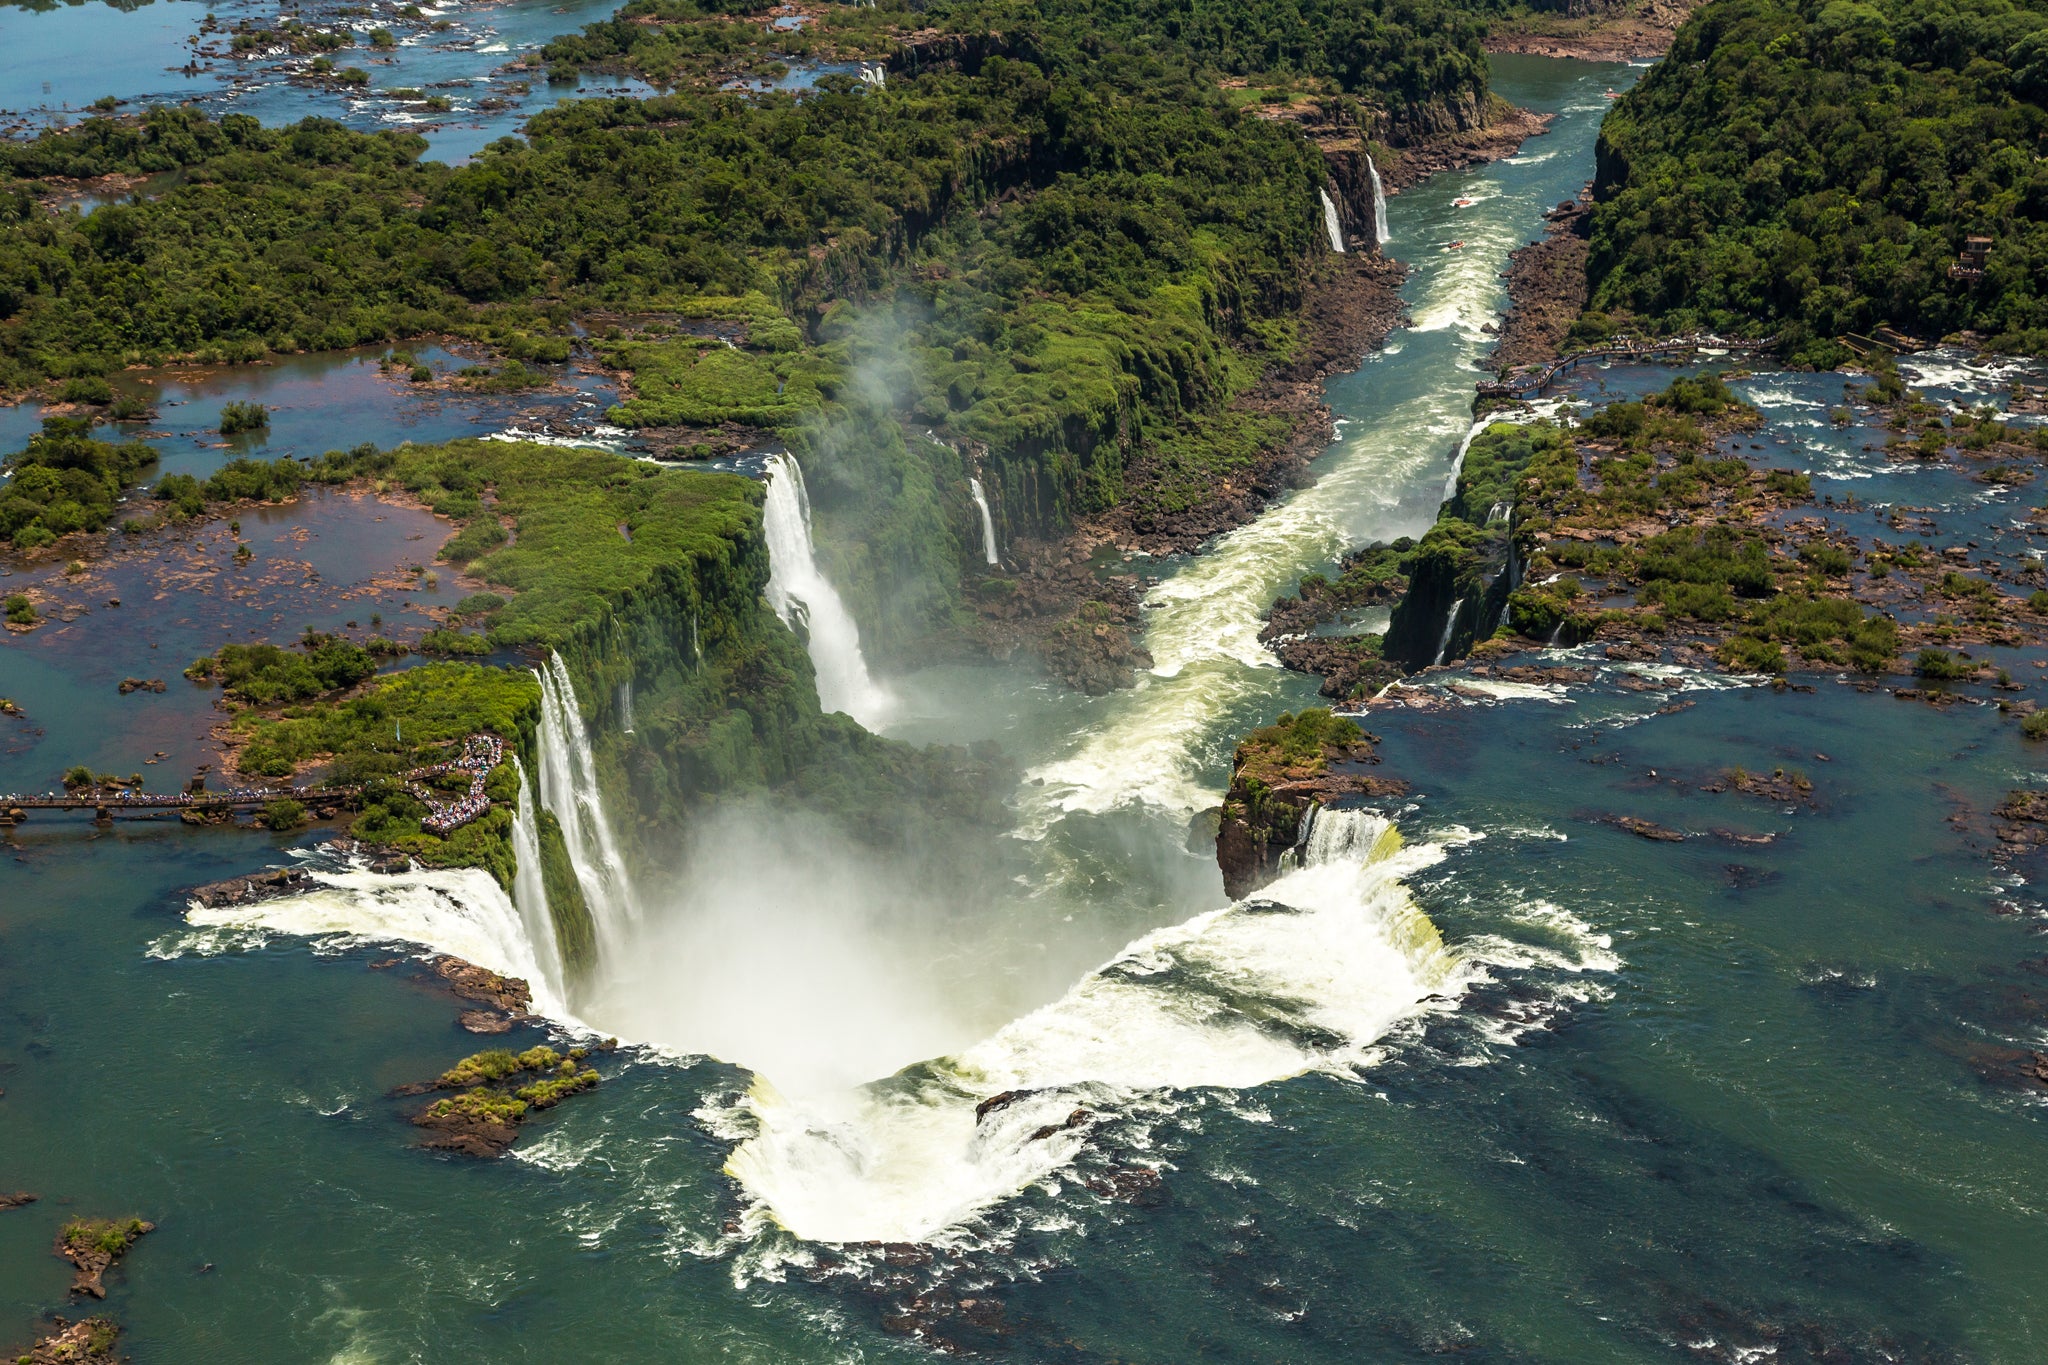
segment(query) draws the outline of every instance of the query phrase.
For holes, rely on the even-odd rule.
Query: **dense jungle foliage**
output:
[[[91,439],[92,422],[82,417],[45,418],[42,431],[31,437],[22,451],[5,457],[4,467],[12,476],[0,489],[0,542],[31,550],[51,543],[60,535],[105,524],[124,488],[157,461],[156,452],[140,440],[115,444]]]
[[[543,60],[567,67],[600,66],[663,81],[688,73],[773,74],[778,54],[794,58],[895,58],[901,75],[956,56],[971,66],[997,55],[1030,62],[1054,79],[1091,75],[1105,59],[1135,57],[1149,66],[1153,80],[1213,88],[1224,78],[1257,91],[1305,86],[1357,97],[1398,124],[1428,124],[1443,106],[1484,107],[1487,67],[1478,42],[1484,30],[1467,7],[1428,0],[937,0],[913,7],[907,0],[888,0],[874,7],[831,6],[794,31],[772,32],[746,17],[765,9],[765,0],[632,0],[615,15],[548,44]]]
[[[1603,128],[1590,265],[1593,302],[1579,334],[1587,339],[1633,318],[1660,332],[1705,327],[1732,334],[1782,334],[1793,355],[1825,363],[1840,354],[1826,339],[1887,325],[1929,339],[1970,328],[2004,351],[2048,352],[2048,4],[2040,0],[1947,0],[1932,6],[1897,0],[1717,0],[1694,13],[1665,59],[1613,109]],[[1970,234],[1993,239],[1982,275],[1950,273]]]

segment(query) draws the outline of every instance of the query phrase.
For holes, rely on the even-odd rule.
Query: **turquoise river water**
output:
[[[44,1201],[0,1216],[0,1346],[62,1307],[67,1270],[48,1252],[54,1219],[135,1212],[160,1225],[109,1280],[127,1351],[154,1365],[228,1361],[914,1361],[946,1349],[1025,1362],[2037,1361],[2048,1356],[2048,1106],[1983,1077],[1986,1056],[2043,1044],[2044,903],[1995,860],[1982,814],[2038,763],[1990,706],[1914,706],[1824,680],[1808,693],[1681,677],[1685,708],[1599,680],[1368,720],[1412,798],[1335,821],[1259,902],[1231,908],[1188,820],[1219,798],[1236,736],[1315,695],[1255,643],[1263,607],[1351,544],[1425,529],[1463,442],[1507,255],[1590,176],[1597,123],[1628,67],[1500,58],[1495,87],[1557,120],[1516,157],[1397,195],[1389,213],[1414,324],[1327,389],[1341,429],[1310,487],[1198,556],[1147,565],[1152,670],[1135,690],[1087,700],[1017,668],[948,666],[879,680],[902,738],[999,741],[1023,766],[1013,829],[973,875],[921,886],[800,820],[763,811],[710,832],[687,885],[645,888],[635,951],[569,1006],[584,1025],[625,1040],[601,1087],[537,1121],[510,1156],[487,1164],[420,1153],[390,1092],[471,1049],[448,998],[422,981],[412,945],[447,941],[456,893],[415,880],[194,924],[181,889],[294,857],[293,839],[168,825],[31,821],[0,847],[0,1181]],[[171,676],[203,641],[407,608],[451,590],[391,580],[431,553],[432,523],[316,498],[255,535],[266,585],[198,609],[105,610],[0,645],[0,686],[28,715],[0,721],[0,790],[43,789],[79,758],[123,770],[158,750],[182,774],[204,735],[205,693],[115,694],[119,675]],[[1942,472],[1900,473],[1815,412],[1840,398],[1840,375],[1743,380],[1770,418],[1757,458],[1812,470],[1826,496],[1927,508],[1929,541],[2031,552],[2011,496]],[[414,412],[423,429],[393,434],[408,398],[364,376],[301,398],[308,441],[395,440],[473,415]],[[131,605],[167,574],[227,574],[203,536],[105,569]],[[1815,801],[1788,808],[1698,788],[1730,765],[1805,772]],[[2004,373],[1936,355],[1908,377],[1949,401],[1998,402]],[[1662,383],[1667,373],[1608,370],[1584,381],[1588,402]],[[1652,844],[1598,821],[1623,812],[1700,836]],[[166,449],[195,472],[232,453],[170,434]],[[1034,1093],[977,1125],[976,1102],[1006,1088]],[[1087,1131],[1028,1135],[1084,1106]],[[164,17],[66,10],[108,27]]]

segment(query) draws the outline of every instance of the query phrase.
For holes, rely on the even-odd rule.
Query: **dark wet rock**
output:
[[[1043,1141],[1061,1132],[1074,1130],[1087,1124],[1092,1118],[1092,1114],[1086,1108],[1077,1108],[1071,1112],[1063,1123],[1043,1126],[1033,1133],[1029,1141]]]
[[[1757,868],[1739,864],[1726,864],[1723,870],[1723,877],[1730,887],[1739,891],[1754,890],[1781,880],[1782,874],[1774,870]]]
[[[998,1112],[1021,1100],[1039,1092],[1032,1090],[1006,1090],[981,1101],[974,1110],[977,1124],[989,1114]]]
[[[53,1317],[51,1330],[25,1351],[9,1354],[17,1365],[115,1365],[120,1358],[115,1352],[120,1330],[112,1320],[98,1317],[69,1322],[60,1317]]]
[[[502,1034],[511,1031],[513,1020],[503,1014],[485,1010],[471,1010],[462,1012],[459,1019],[460,1026],[469,1032],[482,1035]]]
[[[193,888],[188,894],[202,906],[214,908],[248,906],[310,890],[316,885],[310,873],[298,868],[280,868],[250,876],[230,879]]]
[[[104,1298],[103,1274],[122,1258],[139,1238],[154,1230],[155,1225],[139,1219],[115,1220],[80,1219],[70,1222],[60,1231],[55,1247],[56,1255],[74,1265],[76,1272],[70,1292]]]
[[[1148,1167],[1131,1166],[1117,1168],[1101,1174],[1085,1176],[1083,1182],[1091,1191],[1104,1198],[1115,1199],[1144,1207],[1155,1207],[1165,1202],[1167,1195],[1165,1183],[1159,1171]]]
[[[1777,804],[1795,804],[1816,805],[1812,782],[1801,773],[1779,768],[1767,776],[1739,768],[1728,770],[1715,781],[1702,787],[1703,792],[1716,793],[1732,790]]]
[[[532,1002],[531,987],[522,979],[504,976],[451,956],[441,955],[431,959],[428,965],[457,997],[483,1004],[517,1017],[525,1017],[530,1013]]]
[[[122,680],[118,686],[119,694],[126,695],[140,691],[146,691],[159,694],[167,691],[167,684],[160,678],[147,680],[128,676]]]
[[[0,1194],[0,1211],[23,1207],[36,1201],[38,1196],[32,1193],[20,1191],[10,1194]]]
[[[1320,694],[1337,701],[1374,694],[1403,675],[1402,667],[1381,657],[1374,637],[1360,637],[1303,635],[1278,641],[1273,650],[1285,668],[1321,677]]]
[[[440,1091],[451,1092],[411,1115],[411,1124],[430,1133],[419,1145],[424,1148],[483,1158],[498,1156],[516,1142],[521,1124],[534,1115],[599,1084],[599,1073],[583,1063],[588,1051],[576,1047],[564,1055],[545,1045],[518,1052],[491,1050],[467,1057],[431,1082],[402,1087],[393,1093],[402,1097]]]
[[[1603,816],[1603,822],[1647,840],[1661,842],[1681,842],[1687,837],[1684,833],[1661,826],[1643,818],[1623,815]]]

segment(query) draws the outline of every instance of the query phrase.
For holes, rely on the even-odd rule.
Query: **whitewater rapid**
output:
[[[1246,900],[1142,936],[1059,998],[961,1052],[842,1095],[790,1097],[762,1078],[738,1104],[754,1131],[735,1147],[726,1168],[750,1196],[755,1231],[780,1228],[806,1241],[841,1243],[946,1241],[954,1233],[971,1238],[976,1216],[1081,1158],[1096,1127],[1166,1104],[1170,1092],[1200,1089],[1242,1090],[1313,1071],[1349,1078],[1373,1063],[1376,1045],[1402,1021],[1457,1008],[1458,997],[1493,965],[1542,964],[1573,972],[1613,966],[1605,940],[1587,936],[1583,951],[1538,950],[1500,940],[1449,946],[1408,888],[1407,878],[1444,860],[1446,841],[1406,843],[1388,818],[1368,811],[1325,811],[1299,852],[1303,865]]]
[[[1306,572],[1327,565],[1355,546],[1424,534],[1455,487],[1463,452],[1481,428],[1471,417],[1472,386],[1495,337],[1486,331],[1504,295],[1499,273],[1543,207],[1541,189],[1531,185],[1514,193],[1475,189],[1479,204],[1455,222],[1464,242],[1460,251],[1420,254],[1409,290],[1413,328],[1380,354],[1365,357],[1361,377],[1390,398],[1342,426],[1339,443],[1319,466],[1316,484],[1291,495],[1154,586],[1145,598],[1146,644],[1155,664],[1137,687],[1109,701],[1101,718],[1067,752],[1029,771],[1034,786],[1022,823],[1027,834],[1041,835],[1064,814],[1146,806],[1181,818],[1215,803],[1213,780],[1204,777],[1219,735],[1250,718],[1271,719],[1264,703],[1280,689],[1278,660],[1258,638],[1269,606]]]

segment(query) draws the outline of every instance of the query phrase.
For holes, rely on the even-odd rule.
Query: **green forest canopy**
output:
[[[2048,352],[2048,0],[1712,0],[1682,28],[1668,57],[1613,109],[1603,128],[1590,266],[1593,334],[1629,315],[1665,332],[1704,327],[1727,333],[1782,333],[1794,354],[1820,340],[1886,325],[1930,339],[1973,328],[2001,351]],[[1950,275],[1967,235],[1994,239],[1982,278]]]

